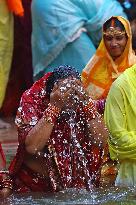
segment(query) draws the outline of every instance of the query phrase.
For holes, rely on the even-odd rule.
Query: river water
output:
[[[77,204],[84,205],[86,204],[93,205],[136,205],[136,188],[124,188],[114,187],[114,186],[109,188],[109,185],[111,186],[115,180],[115,176],[114,175],[110,175],[110,176],[106,178],[105,176],[103,179],[102,184],[107,184],[108,188],[100,188],[89,192],[85,190],[80,190],[72,189],[66,190],[53,194],[46,194],[36,193],[17,195],[13,195],[8,198],[4,200],[0,199],[0,205],[79,205]],[[0,138],[6,155],[7,160],[7,164],[9,164],[9,162],[15,153],[16,152],[17,140],[17,135],[12,125],[13,135],[10,130],[6,131],[3,133],[0,132]],[[13,140],[13,142],[9,142],[10,139],[16,139],[15,144]],[[105,167],[104,170],[105,172]]]
[[[63,191],[53,194],[45,194],[37,193],[17,195],[13,195],[11,196],[7,199],[3,200],[0,204],[3,205],[77,205],[79,204],[86,205],[84,204],[95,205],[136,205],[136,189],[134,188],[124,188],[113,187],[109,188],[100,188],[89,192],[85,190],[81,190],[71,189]]]

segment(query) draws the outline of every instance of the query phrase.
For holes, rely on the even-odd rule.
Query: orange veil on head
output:
[[[24,11],[23,7],[22,2],[21,0],[6,0],[7,2],[8,7],[10,11],[17,15],[22,16],[24,15]]]
[[[99,46],[94,55],[90,60],[82,72],[82,80],[89,94],[92,98],[93,99],[99,99],[103,98],[105,99],[112,83],[124,70],[136,63],[136,57],[133,50],[132,49],[132,37],[130,25],[128,21],[124,18],[120,16],[114,16],[112,17],[116,18],[123,24],[127,34],[128,38],[126,46],[124,51],[120,57],[118,57],[114,62],[113,60],[109,54],[105,46],[103,37],[102,39]]]

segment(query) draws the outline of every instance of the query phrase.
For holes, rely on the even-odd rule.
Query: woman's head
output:
[[[117,18],[118,17],[112,17],[104,23],[103,28],[103,35],[105,46],[108,52],[113,59],[114,60],[122,55],[122,54],[125,49],[127,42],[128,39],[126,31],[123,25]]]
[[[47,80],[46,89],[46,93],[49,97],[50,95],[50,94],[52,91],[55,83],[62,79],[65,79],[71,77],[78,79],[80,79],[80,75],[76,69],[74,67],[66,65],[62,65],[64,66],[60,66],[54,69],[52,73]]]

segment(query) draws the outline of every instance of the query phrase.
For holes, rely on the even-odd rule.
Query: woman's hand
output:
[[[73,105],[73,96],[75,96],[75,90],[69,78],[68,79],[62,80],[61,79],[57,85],[57,83],[55,84],[53,89],[50,95],[50,103],[61,109],[68,107],[72,107]]]
[[[70,108],[77,106],[77,104],[79,104],[87,102],[89,99],[88,95],[86,94],[85,89],[84,89],[80,80],[74,78],[74,79],[70,77],[64,80],[60,80],[59,82],[55,84],[51,94],[50,95],[50,103],[60,108],[60,109],[65,108],[71,107]]]
[[[11,195],[13,191],[11,189],[7,188],[2,188],[4,189],[0,190],[0,198],[6,198],[10,195]]]
[[[82,82],[80,80],[76,79],[74,83],[73,81],[73,85],[75,92],[75,96],[79,97],[78,98],[78,100],[80,103],[87,104],[89,100],[89,97],[84,87],[83,86]]]

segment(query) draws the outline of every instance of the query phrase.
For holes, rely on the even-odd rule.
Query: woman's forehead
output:
[[[115,30],[122,31],[122,29],[121,28],[117,26],[118,27],[110,27],[106,29],[106,31],[108,30],[112,30],[110,29]]]

